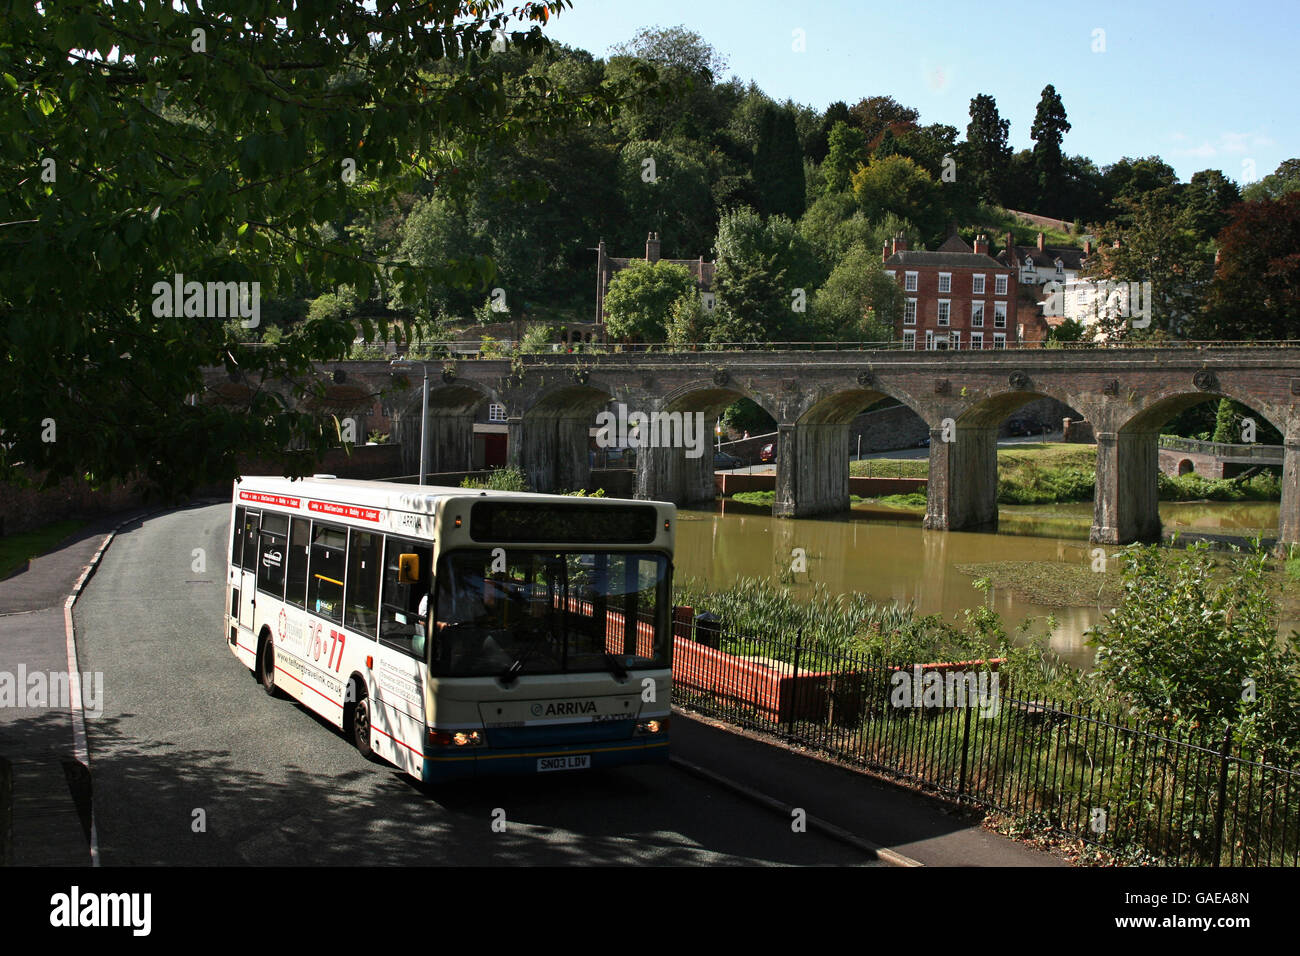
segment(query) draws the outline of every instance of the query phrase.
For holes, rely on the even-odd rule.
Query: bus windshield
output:
[[[668,667],[670,651],[670,606],[668,560],[662,553],[483,548],[452,551],[442,556],[437,566],[435,615],[430,654],[431,674],[443,676],[502,676],[607,671],[623,677],[629,669]]]

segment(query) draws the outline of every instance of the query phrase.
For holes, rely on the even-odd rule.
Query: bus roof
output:
[[[260,503],[295,510],[315,510],[310,507],[310,501],[339,503],[384,510],[432,513],[440,499],[451,497],[506,497],[544,502],[580,501],[593,504],[668,504],[664,502],[600,497],[576,497],[532,492],[515,492],[368,480],[316,477],[295,479],[279,476],[242,476],[236,480],[236,498],[246,505],[255,506],[258,502],[241,495],[237,492],[262,493],[268,497]],[[309,499],[305,508],[301,499]]]

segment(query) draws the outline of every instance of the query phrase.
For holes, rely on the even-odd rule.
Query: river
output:
[[[878,601],[912,604],[922,613],[939,613],[951,618],[986,600],[1001,614],[1009,632],[1027,618],[1039,619],[1034,633],[1044,633],[1048,613],[1057,621],[1049,645],[1076,666],[1088,667],[1094,654],[1085,643],[1085,633],[1107,609],[1100,606],[1051,608],[1033,603],[1007,589],[993,589],[986,599],[957,565],[1010,561],[1028,561],[1090,564],[1094,546],[1086,540],[1094,511],[1091,503],[1000,507],[999,534],[923,530],[920,515],[860,504],[844,515],[807,519],[775,519],[761,508],[723,501],[708,510],[682,510],[679,514],[675,567],[676,578],[699,577],[715,588],[725,588],[739,576],[778,578],[791,564],[795,548],[803,549],[808,571],[795,577],[795,592],[810,593],[816,581],[834,593],[865,592]],[[1161,502],[1160,513],[1166,529],[1249,536],[1256,530],[1275,536],[1279,514],[1278,503]],[[1283,621],[1284,634],[1300,622]]]

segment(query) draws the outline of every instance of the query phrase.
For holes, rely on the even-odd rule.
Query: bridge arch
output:
[[[446,380],[431,374],[429,383],[428,420],[424,426],[427,433],[429,473],[469,471],[473,456],[473,423],[476,412],[486,401],[502,402],[496,391],[481,383],[470,380]],[[402,467],[405,474],[418,474],[422,436],[420,420],[423,404],[422,388],[424,376],[407,374],[409,386],[391,395],[389,400],[392,439],[401,444]]]
[[[1287,433],[1287,413],[1210,375],[1197,389],[1170,385],[1158,390],[1111,431],[1098,433],[1098,490],[1092,538],[1107,543],[1161,540],[1164,531],[1159,511],[1159,438],[1162,427],[1182,412],[1198,405],[1227,398],[1239,403],[1273,425],[1285,437]],[[1279,540],[1287,539],[1287,515],[1297,511],[1295,481],[1289,487],[1284,475]],[[1178,475],[1184,474],[1183,461],[1177,464]]]
[[[600,386],[575,381],[554,387],[544,392],[517,417],[510,420],[509,449],[510,462],[524,471],[531,489],[541,492],[560,492],[585,488],[591,481],[590,434],[597,413],[614,401],[615,396]]]

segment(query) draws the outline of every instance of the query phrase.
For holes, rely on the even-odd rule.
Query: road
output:
[[[560,864],[797,864],[880,865],[865,853],[814,831],[794,833],[788,819],[670,765],[474,782],[434,791],[360,756],[339,732],[294,702],[269,698],[227,648],[222,632],[224,562],[229,506],[208,505],[162,514],[118,536],[75,610],[82,670],[104,672],[104,713],[88,720],[97,831],[103,865]]]

